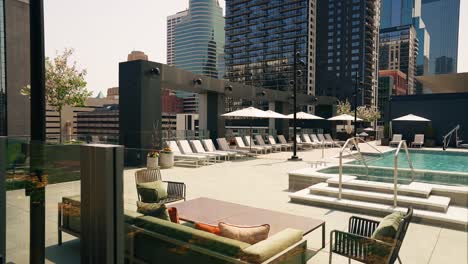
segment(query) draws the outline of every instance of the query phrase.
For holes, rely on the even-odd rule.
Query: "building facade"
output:
[[[460,0],[422,0],[422,17],[429,33],[431,37],[429,70],[430,74],[437,74],[456,73],[457,71],[459,41],[460,7]]]
[[[378,45],[380,21],[380,1],[354,0],[341,1],[335,0],[319,0],[317,4],[317,74],[316,79],[317,95],[337,97],[340,101],[347,99],[354,103],[353,96],[355,91],[356,75],[363,84],[359,95],[358,105],[372,105],[376,104],[378,73]]]
[[[167,64],[171,66],[174,65],[174,56],[175,36],[175,29],[176,25],[180,23],[184,17],[188,16],[188,12],[189,11],[185,10],[177,13],[173,15],[167,17]]]
[[[416,58],[418,51],[418,42],[416,32],[414,28],[410,23],[409,25],[386,28],[380,30],[379,64],[379,70],[398,70],[402,72],[406,75],[407,84],[407,88],[406,92],[409,94],[414,94],[415,88]]]
[[[195,73],[215,78],[224,78],[225,66],[224,57],[225,35],[224,30],[225,24],[222,10],[217,0],[190,0],[188,12],[187,16],[183,17],[179,23],[175,25],[175,29],[174,62],[175,67]]]
[[[132,51],[127,57],[127,61],[142,60],[148,60],[148,56],[143,52],[141,51]]]
[[[315,78],[316,0],[275,0],[269,1],[249,0],[247,1],[226,1],[226,58],[227,78],[231,81],[262,87],[268,89],[287,91],[292,89],[290,82],[294,77],[293,73],[294,59],[294,45],[299,55],[297,59],[302,62],[299,69],[303,72],[298,78],[297,88],[299,93],[315,95]],[[243,106],[243,101],[227,101],[228,110]],[[250,102],[245,102],[245,105],[250,105]]]
[[[380,70],[379,73],[379,77],[378,108],[381,114],[381,120],[386,120],[388,112],[388,107],[389,101],[391,96],[398,95],[407,95],[408,86],[407,75],[401,71],[397,70]]]
[[[6,68],[5,57],[5,10],[4,1],[0,1],[0,43],[0,101],[0,136],[7,136],[7,111],[6,106],[7,108],[6,101],[6,73],[5,66]]]

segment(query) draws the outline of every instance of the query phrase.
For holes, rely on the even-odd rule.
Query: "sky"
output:
[[[187,9],[189,0],[82,0],[78,1],[48,0],[45,4],[45,33],[46,55],[52,57],[65,48],[73,48],[75,52],[74,58],[80,67],[87,69],[88,74],[86,78],[88,84],[87,88],[96,94],[101,90],[105,95],[107,88],[118,86],[118,62],[126,61],[128,53],[134,50],[144,51],[151,61],[166,63],[166,17],[182,10]],[[460,72],[468,72],[468,16],[461,15],[460,20],[461,24],[459,43],[459,64],[458,68]],[[468,14],[468,0],[461,0],[462,5],[460,14]],[[226,0],[219,0],[220,5],[224,8]]]

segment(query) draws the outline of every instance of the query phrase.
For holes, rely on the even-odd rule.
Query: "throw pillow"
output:
[[[219,223],[220,235],[221,236],[241,241],[246,243],[253,244],[268,238],[268,234],[270,230],[270,225],[266,224],[258,226],[239,226],[228,224],[222,222]]]
[[[170,221],[170,217],[167,209],[165,205],[164,204],[154,203],[146,203],[138,201],[137,202],[137,212],[147,216],[150,216]]]
[[[177,208],[173,207],[169,207],[168,210],[169,215],[171,222],[179,224],[180,222],[178,215],[178,213]]]
[[[167,198],[168,194],[167,193],[167,183],[160,181],[153,181],[155,182],[151,182],[141,183],[137,184],[137,190],[143,202],[148,203],[156,203],[163,199]]]
[[[395,238],[398,228],[401,222],[405,215],[401,212],[395,212],[391,214],[383,218],[383,219],[379,224],[373,233],[371,237],[372,238],[379,240],[390,242]]]
[[[196,229],[212,233],[218,235],[220,235],[220,228],[218,226],[214,226],[206,224],[200,223],[195,223],[195,229]]]

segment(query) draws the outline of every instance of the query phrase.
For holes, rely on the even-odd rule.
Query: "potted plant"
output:
[[[170,168],[174,166],[174,154],[171,149],[172,148],[166,147],[160,152],[160,164],[161,168]]]
[[[390,141],[389,134],[389,128],[388,124],[385,124],[384,127],[383,134],[383,138],[381,138],[381,145],[384,146],[388,146]]]
[[[152,151],[147,154],[147,168],[150,169],[154,169],[158,168],[158,161],[159,153],[156,151]]]
[[[424,145],[425,143],[425,147],[435,147],[435,142],[434,131],[431,123],[429,123],[426,128],[425,133],[425,140]]]

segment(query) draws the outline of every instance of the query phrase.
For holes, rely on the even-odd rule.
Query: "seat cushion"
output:
[[[221,236],[241,241],[251,244],[254,244],[260,241],[264,240],[268,238],[268,234],[270,230],[270,225],[266,224],[258,226],[238,226],[225,223],[219,223],[220,235]]]
[[[201,223],[195,223],[195,227],[196,229],[211,233],[215,234],[216,235],[220,235],[220,228],[217,226],[210,225]]]
[[[241,253],[241,250],[250,246],[250,244],[235,240],[219,236],[183,225],[174,223],[149,216],[145,216],[135,219],[135,225],[146,230],[160,234],[177,240],[195,245],[232,257],[240,257]]]
[[[372,238],[379,240],[390,242],[395,238],[396,234],[396,233],[401,222],[405,215],[401,212],[395,212],[391,214],[383,218],[383,219],[379,224],[373,233],[371,237]]]
[[[171,221],[170,216],[166,207],[164,204],[154,203],[146,203],[138,201],[137,202],[137,212],[142,214],[146,216],[151,216],[164,220]]]
[[[152,181],[154,182],[138,183],[137,185],[137,189],[138,193],[141,197],[141,200],[146,203],[156,203],[163,199],[167,198],[168,194],[167,193],[167,183],[160,181]]]
[[[244,255],[240,258],[247,261],[250,263],[260,263],[265,261],[275,255],[288,248],[294,244],[302,240],[303,236],[302,231],[288,228],[270,237],[266,240],[261,241],[243,250]]]

